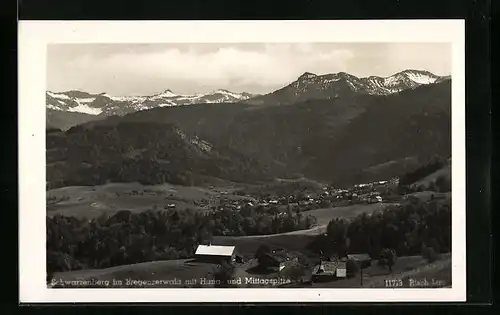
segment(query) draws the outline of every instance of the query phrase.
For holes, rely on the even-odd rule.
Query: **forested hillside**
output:
[[[125,122],[114,126],[100,126],[90,129],[77,126],[65,132],[47,132],[47,181],[50,188],[74,185],[97,185],[109,182],[140,182],[144,184],[157,184],[166,182],[185,185],[193,185],[202,181],[204,176],[214,177],[237,181],[265,180],[269,175],[265,167],[260,165],[257,160],[249,158],[231,149],[218,148],[203,140],[186,136],[182,131],[169,124]]]

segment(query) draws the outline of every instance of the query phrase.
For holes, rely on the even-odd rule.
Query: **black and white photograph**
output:
[[[50,42],[45,45],[44,104],[28,104],[43,113],[44,141],[45,209],[43,227],[43,255],[34,260],[44,260],[44,289],[52,291],[93,290],[97,296],[100,289],[182,290],[201,289],[198,294],[215,289],[274,289],[284,296],[290,288],[312,291],[320,289],[385,289],[389,292],[454,289],[455,242],[455,213],[465,221],[465,205],[452,202],[457,183],[455,154],[452,113],[458,100],[452,93],[456,74],[463,81],[463,74],[455,70],[452,40],[374,41],[365,36],[356,41],[300,39],[288,41],[284,40],[185,42],[84,41]],[[457,163],[463,167],[463,152]]]

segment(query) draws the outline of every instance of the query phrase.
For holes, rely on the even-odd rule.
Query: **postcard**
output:
[[[330,21],[19,21],[19,166],[20,198],[19,224],[20,302],[353,302],[464,301],[466,284],[465,235],[465,59],[464,20],[348,20]]]

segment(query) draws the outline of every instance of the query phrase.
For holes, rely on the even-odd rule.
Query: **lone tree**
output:
[[[236,286],[230,282],[233,280],[233,279],[235,271],[235,267],[230,263],[224,262],[213,272],[213,277],[216,283],[215,283],[214,287],[231,287]]]
[[[392,267],[395,263],[397,257],[394,249],[385,248],[380,252],[379,264],[383,266],[387,266],[389,268],[389,272],[392,272]]]
[[[271,252],[270,246],[263,244],[257,250],[254,257],[257,259],[260,265],[262,264],[262,257]]]

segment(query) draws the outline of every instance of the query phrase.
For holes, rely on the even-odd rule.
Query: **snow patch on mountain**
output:
[[[148,97],[142,96],[106,96],[109,98],[114,101],[123,102],[139,102],[143,101]]]
[[[401,79],[394,75],[392,76],[388,76],[390,77],[383,78],[383,85],[379,85],[382,87],[383,86],[390,86],[395,84]],[[378,82],[381,83],[378,77],[376,77],[372,79],[374,79]]]
[[[59,93],[55,93],[48,91],[47,94],[52,97],[58,99],[65,99],[67,100],[72,99],[70,97],[64,94]]]
[[[438,78],[439,77],[433,76],[431,76],[426,74],[409,72],[409,73],[406,74],[410,80],[411,80],[419,84],[430,84],[435,83]]]
[[[165,100],[166,103],[161,103],[156,106],[161,107],[174,106],[178,105],[172,101],[168,100]]]
[[[243,99],[248,98],[242,94],[232,92],[227,90],[220,89],[211,94],[221,94],[226,95],[232,97],[236,99]]]
[[[178,100],[191,100],[198,99],[204,96],[205,95],[179,95],[175,98]]]
[[[102,109],[98,108],[94,108],[89,106],[85,104],[80,104],[80,102],[77,106],[69,108],[67,111],[72,112],[76,112],[93,115],[98,115],[102,113]]]
[[[50,104],[46,106],[48,107],[46,108],[53,110],[60,110],[60,108]]]
[[[78,101],[80,103],[91,103],[97,98],[79,98]]]
[[[341,79],[337,77],[333,77],[335,78],[325,79],[324,78],[323,83],[325,83],[336,82],[340,80]]]

